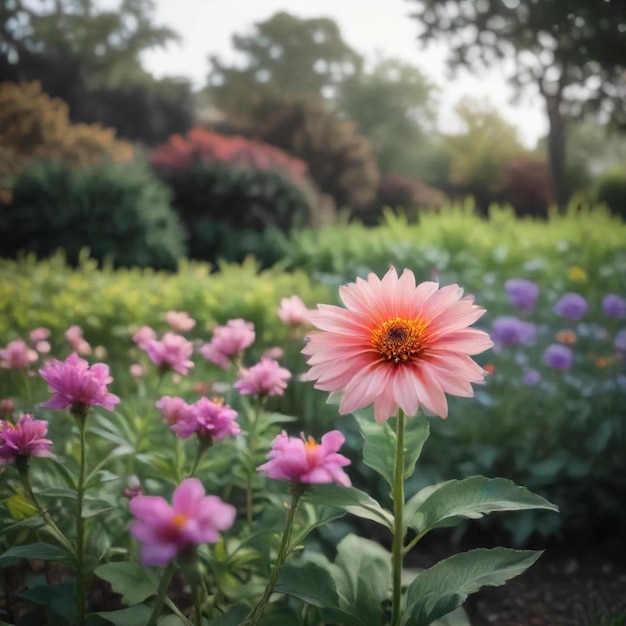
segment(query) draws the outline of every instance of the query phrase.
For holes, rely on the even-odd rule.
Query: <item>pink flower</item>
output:
[[[228,321],[225,326],[219,326],[214,329],[211,341],[200,348],[200,352],[205,359],[216,364],[224,369],[229,367],[231,360],[252,344],[255,339],[255,333],[253,324],[242,319],[234,319]]]
[[[47,354],[51,351],[51,346],[49,342],[44,340],[45,341],[40,341],[36,343],[35,348],[36,351],[40,354]]]
[[[42,327],[34,329],[30,332],[29,337],[31,344],[37,344],[38,342],[47,340],[50,336],[51,332],[48,328]]]
[[[189,404],[179,397],[164,396],[158,401],[157,401],[155,406],[163,413],[166,423],[171,426],[179,422],[183,417],[191,408]]]
[[[486,310],[474,305],[472,297],[462,297],[463,291],[456,284],[440,288],[436,282],[425,282],[416,286],[414,274],[406,269],[399,279],[392,267],[381,280],[373,274],[369,274],[367,281],[359,278],[353,283],[340,287],[340,295],[347,308],[321,304],[309,319],[320,330],[309,332],[309,340],[302,352],[307,355],[310,369],[304,378],[316,381],[315,387],[325,391],[342,393],[339,409],[343,415],[373,404],[375,417],[380,424],[401,408],[407,416],[414,416],[421,404],[431,413],[446,418],[448,410],[446,393],[466,397],[474,396],[471,383],[483,382],[485,372],[469,357],[493,346],[488,333],[467,327],[483,315]]]
[[[337,452],[346,439],[339,430],[334,430],[322,436],[320,445],[310,436],[306,441],[304,438],[290,437],[284,432],[278,435],[274,440],[268,457],[269,461],[257,468],[257,471],[265,472],[270,478],[308,484],[336,483],[346,487],[351,486],[351,481],[342,468],[350,464],[349,460]]]
[[[212,441],[220,441],[229,436],[237,435],[242,431],[236,422],[237,414],[232,408],[220,402],[213,401],[203,397],[197,402],[181,413],[178,421],[169,428],[179,437],[184,439],[196,434],[202,439],[208,439]]]
[[[25,369],[38,359],[38,355],[36,351],[29,348],[25,342],[18,339],[10,342],[5,349],[0,350],[0,363],[3,368],[16,369]]]
[[[129,510],[135,518],[130,528],[131,536],[143,544],[140,551],[140,562],[146,566],[157,566],[166,564],[180,554],[188,551],[201,544],[218,542],[219,532],[229,529],[234,523],[236,512],[235,507],[223,502],[218,496],[206,496],[203,485],[197,478],[187,478],[174,490],[172,507],[160,496],[137,495],[129,501]]]
[[[147,326],[142,326],[133,334],[132,339],[137,346],[143,350],[147,350],[150,342],[156,339],[156,332],[151,328]]]
[[[309,319],[309,315],[311,312],[297,295],[294,295],[289,298],[282,298],[280,304],[278,311],[278,315],[282,322],[287,325],[303,325],[308,323]]]
[[[90,345],[83,337],[83,332],[82,328],[76,325],[72,325],[65,333],[65,337],[72,347],[72,348],[76,353],[84,355],[91,354],[92,349]]]
[[[31,414],[26,414],[20,417],[17,425],[4,421],[0,423],[0,466],[22,458],[28,458],[33,456],[46,457],[53,456],[49,451],[52,441],[46,438],[48,423],[44,420],[34,420]]]
[[[105,364],[99,363],[89,367],[88,363],[73,352],[64,362],[52,358],[39,373],[49,386],[49,391],[54,394],[52,398],[40,406],[44,408],[64,409],[70,407],[73,412],[81,413],[91,406],[100,406],[111,411],[121,400],[107,391],[107,384],[113,380],[109,373],[109,367]]]
[[[165,314],[166,321],[172,329],[181,332],[185,332],[194,328],[196,324],[195,320],[191,318],[187,312],[170,311]]]
[[[235,388],[243,395],[278,396],[282,395],[287,386],[287,380],[291,379],[291,374],[287,369],[283,368],[274,360],[267,358],[262,358],[259,363],[240,373],[240,378],[235,384]]]
[[[182,336],[177,334],[168,332],[163,336],[162,341],[152,340],[148,343],[147,350],[149,357],[154,364],[166,369],[171,369],[182,375],[187,375],[189,369],[194,367],[194,363],[189,358],[193,352],[193,344]]]

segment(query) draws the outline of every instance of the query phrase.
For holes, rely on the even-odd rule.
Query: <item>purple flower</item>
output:
[[[111,411],[120,401],[119,397],[107,392],[107,384],[113,381],[109,374],[109,366],[99,363],[89,367],[88,363],[73,352],[64,362],[52,358],[39,372],[41,376],[49,385],[49,391],[54,394],[52,398],[40,406],[44,408],[64,409],[70,407],[73,413],[82,413],[90,406],[100,406]]]
[[[26,369],[39,358],[38,352],[28,347],[24,341],[18,339],[10,342],[4,349],[0,350],[0,364],[3,368],[16,369]]]
[[[510,304],[518,309],[526,311],[534,311],[539,294],[539,287],[533,282],[525,279],[515,278],[511,278],[505,282],[505,289]]]
[[[284,432],[278,435],[272,444],[272,448],[269,454],[269,461],[257,468],[257,471],[264,472],[272,479],[287,480],[297,483],[314,484],[335,483],[347,487],[351,486],[351,481],[342,468],[350,464],[349,460],[337,452],[346,439],[339,430],[334,430],[324,435],[319,444],[310,436],[306,441],[304,438],[290,437]]]
[[[197,402],[181,413],[178,421],[169,428],[180,438],[185,439],[197,434],[200,438],[219,442],[229,436],[237,435],[242,431],[236,422],[237,412],[222,403],[213,401],[203,397]]]
[[[255,339],[255,332],[253,324],[242,319],[234,319],[228,321],[225,326],[219,326],[214,329],[211,341],[200,348],[200,352],[205,359],[214,363],[224,369],[228,368],[232,359],[234,358],[253,343]]]
[[[197,478],[187,478],[174,490],[172,507],[162,497],[138,495],[129,501],[129,510],[135,518],[130,528],[130,535],[141,543],[140,562],[146,566],[157,566],[166,564],[180,554],[188,551],[201,544],[218,542],[220,531],[228,530],[233,524],[236,516],[236,509],[216,496],[206,496],[203,485]]]
[[[53,456],[49,451],[52,441],[46,438],[48,423],[44,420],[36,420],[29,414],[23,414],[16,425],[6,421],[0,422],[0,466],[12,462],[20,458],[28,458],[33,456],[46,457]]]
[[[616,333],[614,340],[614,346],[615,350],[621,353],[626,353],[626,329],[622,329]]]
[[[616,294],[607,294],[602,301],[602,307],[605,316],[611,318],[622,318],[626,317],[626,299]]]
[[[543,358],[544,362],[553,369],[560,371],[566,371],[570,369],[573,361],[573,351],[568,347],[561,344],[552,344],[544,351]]]
[[[538,371],[533,369],[528,369],[524,374],[522,379],[522,383],[527,386],[533,386],[540,382],[541,376]]]
[[[278,396],[282,396],[287,386],[287,382],[291,377],[291,373],[286,369],[281,367],[276,361],[269,358],[262,358],[260,362],[249,369],[241,372],[240,378],[235,384],[235,388],[243,395]]]
[[[554,313],[559,316],[567,319],[576,321],[581,319],[588,312],[588,304],[584,297],[576,293],[566,293],[558,300],[554,306]]]
[[[147,350],[149,357],[154,364],[165,369],[171,369],[182,375],[186,375],[190,368],[194,368],[194,364],[189,358],[193,352],[193,344],[182,336],[174,333],[168,332],[163,337],[161,341],[153,340],[148,341],[147,346]]]
[[[530,345],[535,342],[537,331],[535,324],[531,322],[524,321],[512,316],[500,316],[494,320],[492,328],[491,337],[493,341],[501,346],[511,346]]]

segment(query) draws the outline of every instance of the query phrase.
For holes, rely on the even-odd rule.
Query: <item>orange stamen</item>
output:
[[[379,326],[371,331],[370,341],[373,347],[384,359],[399,364],[419,356],[423,352],[426,341],[426,324],[418,319],[405,319],[397,317],[385,321]]]

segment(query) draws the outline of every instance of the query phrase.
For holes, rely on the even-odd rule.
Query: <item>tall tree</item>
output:
[[[276,91],[292,95],[328,98],[335,94],[337,86],[348,76],[359,73],[363,60],[343,39],[336,23],[330,18],[302,19],[285,12],[279,12],[267,20],[255,24],[252,32],[246,35],[234,35],[232,39],[234,49],[243,55],[244,63],[228,66],[214,56],[210,58],[209,83],[217,105],[231,111],[244,104],[251,94]]]
[[[365,69],[358,74],[346,78],[340,85],[336,104],[338,111],[357,125],[358,131],[369,139],[374,147],[381,173],[388,174],[420,175],[415,169],[420,160],[418,152],[425,150],[429,133],[434,129],[435,115],[434,87],[418,69],[402,60],[390,58],[379,58],[371,69]]]
[[[449,60],[452,67],[465,66],[473,70],[496,64],[504,58],[515,58],[516,70],[510,77],[512,83],[520,90],[529,85],[535,85],[544,100],[549,124],[548,148],[550,165],[557,202],[562,205],[566,202],[565,166],[567,121],[573,117],[592,110],[601,117],[626,126],[626,109],[624,105],[624,74],[626,70],[626,6],[622,0],[414,0],[416,9],[414,15],[422,24],[418,38],[425,44],[446,38],[450,46]]]

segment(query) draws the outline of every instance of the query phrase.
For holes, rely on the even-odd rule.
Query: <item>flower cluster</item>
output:
[[[226,325],[222,326],[218,326],[214,329],[211,341],[200,348],[200,352],[205,359],[219,366],[224,369],[228,369],[231,363],[248,347],[255,341],[255,332],[253,324],[242,319],[233,319],[228,321]]]

